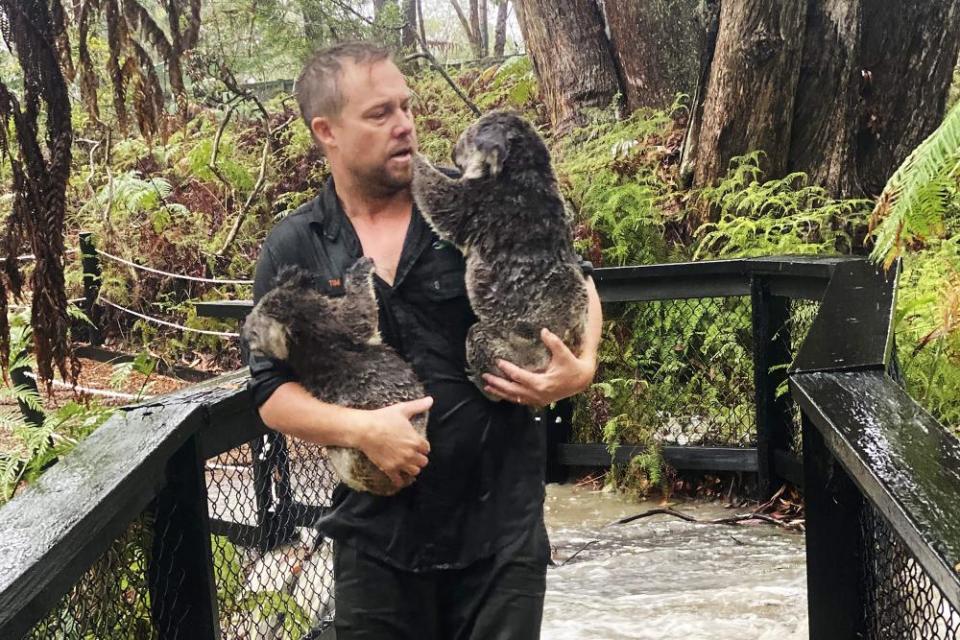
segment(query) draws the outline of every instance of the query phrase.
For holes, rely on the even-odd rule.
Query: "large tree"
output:
[[[941,121],[960,44],[960,6],[953,0],[809,0],[800,12],[794,0],[722,2],[718,33],[709,72],[698,108],[703,112],[688,136],[685,166],[692,168],[694,185],[710,184],[722,176],[731,157],[753,150],[762,150],[771,176],[801,170],[837,195],[876,195],[898,164]]]
[[[627,108],[633,110],[643,107],[664,108],[671,104],[679,93],[692,94],[696,87],[700,69],[699,52],[703,50],[706,31],[704,20],[709,14],[705,0],[636,0],[632,1],[609,1],[602,4],[614,56],[618,66]]]
[[[583,122],[584,108],[609,106],[618,93],[620,86],[601,11],[595,0],[557,0],[553,2],[542,2],[538,0],[516,0],[517,15],[528,53],[540,82],[541,90],[555,130],[561,132]]]
[[[559,0],[547,3],[524,0],[517,2],[518,16],[554,125],[562,130],[581,120],[584,108],[605,104],[619,91],[629,109],[667,106],[679,91],[691,95],[690,124],[684,145],[683,172],[696,185],[711,184],[726,172],[731,158],[753,150],[762,150],[764,166],[772,177],[800,170],[836,195],[877,194],[898,164],[941,121],[960,42],[960,4],[953,0],[625,0]]]

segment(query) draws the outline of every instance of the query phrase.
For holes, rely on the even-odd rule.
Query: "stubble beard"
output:
[[[399,172],[392,172],[385,164],[378,167],[357,173],[357,184],[370,196],[376,198],[387,198],[409,189],[412,182],[412,166],[405,171]]]

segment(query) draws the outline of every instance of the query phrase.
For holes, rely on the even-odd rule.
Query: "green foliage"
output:
[[[764,180],[759,164],[759,152],[733,159],[728,175],[714,187],[702,189],[699,194],[700,201],[718,212],[718,222],[705,224],[696,231],[695,259],[707,257],[720,258],[796,254],[810,255],[851,253],[855,247],[853,233],[864,226],[870,205],[868,200],[835,200],[820,187],[809,184],[804,173],[792,173],[780,179]]]
[[[12,387],[0,386],[0,401],[22,402],[31,409],[45,414],[41,426],[29,426],[23,423],[19,416],[11,417],[0,415],[0,429],[13,433],[20,445],[17,449],[0,453],[0,505],[12,498],[17,488],[23,483],[29,484],[41,475],[44,470],[65,454],[109,417],[113,410],[92,402],[85,404],[72,401],[55,410],[46,411],[38,394],[34,389],[20,385]],[[28,313],[24,312],[11,317],[11,370],[33,365]]]
[[[575,132],[567,139],[559,141],[556,146],[556,171],[565,195],[577,213],[576,218],[590,231],[578,237],[578,247],[581,252],[595,259],[594,251],[599,243],[600,259],[604,265],[644,264],[669,260],[670,251],[664,238],[664,210],[670,187],[658,174],[659,157],[649,154],[648,144],[656,144],[673,122],[668,112],[654,111],[638,111],[619,123],[610,112],[597,112],[593,123]]]
[[[948,219],[956,221],[959,201],[957,182],[960,177],[960,107],[954,106],[947,115],[942,124],[911,153],[888,181],[875,207],[871,223],[874,228],[874,245],[872,257],[888,266],[907,248],[915,244],[921,245],[945,235]]]
[[[926,250],[906,256],[899,285],[896,316],[896,334],[900,359],[910,394],[936,417],[956,432],[960,433],[960,331],[960,236],[937,242]]]

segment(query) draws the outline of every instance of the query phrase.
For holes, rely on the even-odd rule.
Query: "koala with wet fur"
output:
[[[374,262],[364,256],[348,269],[344,277],[344,296],[328,296],[319,291],[314,278],[305,270],[295,267],[285,267],[276,278],[274,288],[262,297],[245,321],[242,334],[251,352],[287,363],[310,394],[327,403],[362,409],[377,409],[401,402],[423,398],[424,390],[412,369],[390,346],[381,342],[378,324],[378,309],[373,287]],[[358,449],[327,446],[328,457],[337,474],[351,488],[380,495],[392,495],[400,489]],[[425,437],[428,413],[423,413],[410,419],[418,435]]]
[[[571,228],[546,146],[531,124],[512,112],[497,111],[481,117],[460,136],[452,157],[462,176],[451,179],[418,154],[414,159],[413,196],[423,216],[442,238],[454,244],[465,256],[467,293],[478,321],[468,332],[466,348],[470,379],[483,391],[485,384],[480,375],[487,372],[503,376],[495,361],[501,358],[531,371],[544,371],[552,356],[539,335],[543,326],[561,338],[574,354],[580,355],[587,318],[588,301],[586,282],[573,246]]]

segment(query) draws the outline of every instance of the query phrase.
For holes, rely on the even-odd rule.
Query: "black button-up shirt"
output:
[[[468,328],[476,320],[465,292],[463,257],[454,246],[439,239],[414,208],[393,286],[375,276],[382,339],[410,363],[433,401],[426,433],[432,447],[428,464],[411,486],[388,498],[351,490],[341,483],[334,492],[332,509],[320,524],[325,535],[358,548],[400,568],[415,571],[461,567],[494,553],[530,532],[543,518],[545,439],[542,425],[534,421],[530,409],[510,403],[488,401],[466,377],[465,341]],[[256,268],[254,299],[266,294],[277,271],[284,265],[295,264],[320,275],[322,285],[331,296],[340,292],[345,270],[362,255],[362,247],[330,181],[321,195],[280,222],[265,242]],[[251,391],[258,406],[282,383],[296,379],[280,362],[251,357]]]

